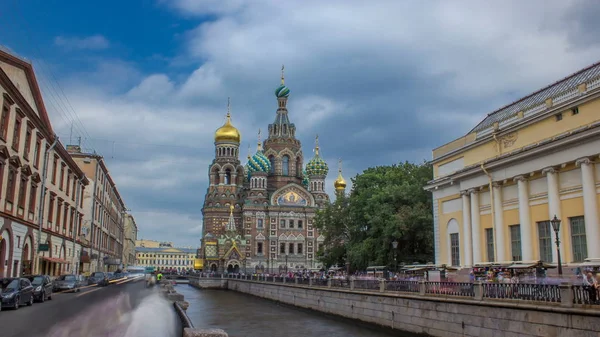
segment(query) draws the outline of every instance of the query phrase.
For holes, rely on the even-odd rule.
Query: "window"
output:
[[[75,197],[77,192],[76,189],[76,182],[77,180],[73,176],[71,191],[72,189],[72,193],[71,198],[74,202],[75,201]]]
[[[50,227],[53,220],[54,214],[55,198],[52,194],[50,197],[48,209],[48,220]]]
[[[71,183],[71,177],[69,172],[67,172],[67,179],[66,190],[66,194],[68,197],[70,193]]]
[[[552,262],[552,245],[551,232],[550,228],[551,226],[549,221],[543,221],[537,223],[538,229],[539,245],[540,255],[540,260],[547,262]]]
[[[63,164],[61,165],[60,178],[60,183],[59,188],[62,192],[63,188],[64,182],[65,169],[65,165]]]
[[[573,262],[581,262],[588,257],[587,254],[587,245],[586,238],[585,221],[583,216],[569,218],[571,229],[571,236],[573,255]]]
[[[285,228],[285,220],[280,220],[280,228]]]
[[[273,174],[275,169],[275,160],[274,156],[270,155],[272,156],[269,156],[270,166],[270,173]]]
[[[58,200],[56,211],[56,217],[55,228],[58,229],[60,225],[61,219],[61,215],[62,201],[60,200]]]
[[[31,127],[27,126],[25,142],[24,158],[29,159],[29,155],[31,148],[32,135],[32,131]]]
[[[5,103],[2,108],[2,113],[0,117],[0,134],[3,140],[7,140],[8,129],[10,113],[10,107]]]
[[[14,199],[14,195],[16,186],[16,176],[17,174],[14,168],[9,168],[8,178],[7,185],[7,192],[6,199],[8,202],[13,203]]]
[[[303,254],[303,245],[302,243],[298,243],[297,246],[297,254]]]
[[[493,228],[486,228],[485,231],[486,239],[487,257],[487,261],[490,262],[495,262],[494,241]]]
[[[14,150],[18,151],[19,147],[20,138],[21,124],[21,117],[17,116],[14,123],[13,132],[12,146]]]
[[[56,183],[57,169],[58,162],[58,158],[55,156],[53,160],[52,177],[51,183],[52,182],[54,184]]]
[[[289,220],[289,228],[294,228],[294,220]]]
[[[563,117],[562,113],[559,113],[555,115],[555,117],[556,121],[560,121],[564,118]]]
[[[257,254],[263,254],[263,244],[262,242],[258,242],[257,245]]]
[[[460,266],[460,250],[459,233],[452,233],[451,235],[450,233],[451,254],[451,262],[452,266]]]
[[[35,168],[37,168],[39,164],[40,157],[41,141],[39,138],[36,141],[36,143],[34,149],[34,162],[33,164]]]
[[[286,155],[284,155],[282,159],[282,175],[287,176],[289,175],[289,157]]]
[[[578,107],[575,107],[571,110],[572,114],[572,115],[576,115],[580,113],[579,112]]]
[[[302,220],[298,220],[297,224],[297,228],[302,229],[303,227],[303,222]]]
[[[226,169],[225,174],[225,180],[224,184],[227,185],[231,184],[231,178],[232,176],[231,171],[228,167],[228,169]]]
[[[66,230],[67,226],[67,221],[69,212],[69,208],[68,204],[65,203],[63,211],[64,212],[63,225],[63,230]]]
[[[515,261],[521,261],[522,259],[521,240],[520,225],[518,223],[517,225],[513,225],[509,226],[510,231],[511,247],[512,260]]]
[[[263,219],[257,219],[257,228],[262,229],[263,227]]]
[[[22,177],[19,187],[18,204],[18,208],[24,209],[25,205],[26,197],[27,186],[27,182],[28,180],[24,177]]]
[[[293,243],[289,243],[288,248],[288,253],[290,254],[294,254],[294,245]]]
[[[285,254],[286,250],[285,252],[285,243],[280,243],[280,254]]]

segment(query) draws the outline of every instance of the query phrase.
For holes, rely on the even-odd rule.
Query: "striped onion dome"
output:
[[[306,171],[309,176],[326,176],[328,172],[328,166],[324,160],[319,156],[318,151],[316,151],[316,153],[314,157],[307,163],[306,167]]]
[[[262,172],[266,173],[270,172],[271,164],[268,158],[264,154],[259,144],[257,151],[249,160],[247,164],[248,170],[249,175],[255,172]]]
[[[290,89],[287,87],[282,83],[275,91],[276,98],[277,97],[279,98],[284,97],[288,97],[290,94]]]

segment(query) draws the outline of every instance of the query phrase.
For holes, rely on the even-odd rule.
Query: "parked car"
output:
[[[28,276],[24,276],[31,282],[31,284],[34,289],[33,291],[34,301],[45,302],[46,299],[51,300],[53,291],[53,283],[48,275],[32,275]]]
[[[109,278],[107,274],[103,272],[94,272],[88,279],[88,284],[90,285],[107,286],[109,283]]]
[[[28,279],[24,278],[5,278],[0,281],[0,286],[2,289],[2,302],[0,306],[12,308],[16,310],[21,306],[26,304],[29,306],[33,305],[34,300],[33,291],[34,289]]]
[[[54,284],[54,290],[56,291],[79,292],[82,285],[83,278],[81,276],[72,274],[62,275],[55,279]]]

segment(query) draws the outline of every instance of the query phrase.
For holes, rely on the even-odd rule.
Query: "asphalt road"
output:
[[[103,287],[94,286],[83,289],[77,293],[53,293],[53,299],[42,303],[35,303],[30,307],[22,307],[17,310],[3,309],[0,313],[0,337],[43,337],[53,335],[63,335],[55,332],[58,327],[81,325],[93,321],[105,326],[112,324],[113,320],[118,322],[118,317],[136,307],[144,297],[151,293],[151,290],[145,288],[144,278],[136,280],[128,280]],[[89,326],[78,328],[89,332],[95,328]]]

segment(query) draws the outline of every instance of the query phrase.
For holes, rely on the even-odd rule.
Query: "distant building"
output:
[[[137,235],[138,229],[134,217],[130,214],[126,214],[124,220],[124,233],[123,256],[123,263],[124,267],[132,266],[136,264],[136,258],[135,249],[137,239]]]
[[[31,63],[0,49],[0,272],[0,277],[12,277],[36,272],[54,275],[70,272],[77,272],[81,269],[80,258],[83,242],[79,236],[87,209],[82,206],[83,196],[89,181],[54,134]]]
[[[502,263],[516,261],[533,265],[539,261],[557,263],[558,256],[555,244],[556,236],[550,221],[556,216],[561,222],[559,234],[562,263],[580,263],[587,258],[600,259],[599,189],[600,179],[600,165],[598,161],[600,150],[600,62],[490,113],[466,135],[433,150],[434,176],[426,188],[433,193],[435,247],[436,263],[468,267],[484,263]]]
[[[160,247],[143,247],[139,246],[135,248],[136,254],[136,265],[143,267],[153,267],[157,270],[170,270],[185,271],[193,269],[197,251],[193,248]]]

